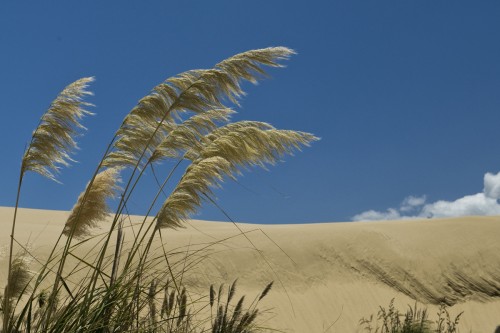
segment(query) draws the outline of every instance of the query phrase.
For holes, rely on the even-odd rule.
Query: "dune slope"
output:
[[[500,323],[500,217],[465,217],[463,218],[372,222],[331,223],[299,225],[268,225],[238,224],[244,235],[232,223],[210,222],[193,220],[185,230],[164,230],[163,236],[167,248],[176,252],[180,261],[188,253],[198,253],[189,260],[193,265],[185,276],[185,282],[194,290],[207,293],[210,284],[228,283],[239,277],[239,295],[256,296],[269,281],[275,280],[273,290],[261,305],[269,310],[264,325],[290,332],[360,332],[359,319],[376,313],[379,305],[387,305],[392,298],[396,298],[396,305],[403,309],[415,299],[428,306],[432,320],[440,302],[448,303],[452,316],[464,311],[460,326],[462,332],[493,332]],[[28,244],[37,258],[48,254],[69,212],[26,209],[20,209],[16,239],[22,244]],[[13,208],[0,208],[0,217],[3,230],[0,234],[0,283],[4,284],[6,272],[6,253]],[[137,223],[143,219],[133,215],[130,222]]]

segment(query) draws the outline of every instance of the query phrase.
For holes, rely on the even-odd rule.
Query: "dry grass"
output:
[[[2,300],[3,332],[256,332],[262,330],[257,324],[258,304],[270,290],[271,284],[245,309],[243,296],[233,305],[236,283],[229,287],[227,297],[223,300],[223,286],[217,292],[211,287],[208,296],[191,295],[183,284],[183,276],[189,273],[189,267],[204,259],[199,253],[186,253],[181,261],[164,248],[152,249],[153,241],[161,237],[162,229],[182,227],[191,214],[199,209],[204,201],[214,202],[212,189],[220,186],[225,179],[233,179],[241,172],[255,166],[264,167],[318,139],[309,133],[276,129],[268,124],[252,121],[229,122],[234,111],[226,103],[238,106],[238,98],[244,94],[241,81],[255,82],[265,76],[265,66],[281,67],[280,61],[288,58],[295,52],[282,46],[245,52],[226,59],[211,69],[187,71],[169,79],[158,85],[133,108],[116,131],[94,173],[72,210],[51,253],[38,272],[30,272],[26,259],[14,256],[16,215],[24,174],[32,171],[54,180],[60,167],[68,164],[72,150],[76,148],[75,135],[82,129],[81,118],[90,113],[82,108],[91,105],[82,99],[90,94],[86,89],[92,78],[83,78],[67,86],[42,117],[23,158],[11,235],[8,280]],[[160,162],[173,166],[146,211],[154,217],[152,222],[145,220],[131,234],[126,234],[123,221],[127,218],[127,205],[148,167],[158,166]],[[105,232],[97,236],[94,231],[106,219],[112,219],[111,227]],[[168,183],[172,189],[155,215],[154,210]],[[90,253],[79,253],[79,247],[87,242],[94,244]],[[174,171],[184,166],[184,174],[176,180]],[[108,201],[116,199],[114,213],[109,208]],[[211,318],[204,317],[202,313],[211,308]],[[167,271],[155,269],[160,261]],[[123,187],[118,186],[125,173]]]
[[[452,320],[445,304],[442,303],[437,314],[437,318],[434,322],[429,319],[429,315],[426,308],[418,308],[417,303],[413,306],[409,306],[404,314],[394,307],[394,300],[393,298],[387,308],[381,306],[379,310],[376,319],[372,314],[369,319],[363,317],[360,321],[360,325],[369,333],[421,333],[457,333],[459,321],[462,313],[459,314]]]

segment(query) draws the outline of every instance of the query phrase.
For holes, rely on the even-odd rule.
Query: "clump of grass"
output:
[[[236,291],[236,287],[237,279],[228,288],[226,300],[223,298],[224,294],[224,285],[220,285],[218,293],[215,290],[212,285],[210,288],[210,306],[213,319],[211,320],[212,326],[212,333],[242,333],[257,332],[261,330],[257,324],[256,326],[256,319],[259,315],[259,311],[257,307],[258,303],[268,294],[273,284],[272,282],[268,284],[262,292],[251,304],[249,308],[245,310],[244,307],[245,296],[242,296],[235,305],[232,304]],[[217,302],[215,302],[215,298],[217,295]]]
[[[84,127],[81,123],[83,116],[92,114],[85,109],[92,105],[83,99],[92,94],[87,89],[93,78],[82,78],[67,86],[54,101],[41,119],[23,156],[11,234],[7,284],[1,299],[2,332],[165,332],[170,333],[211,332],[256,332],[257,305],[269,291],[272,284],[244,311],[244,296],[233,306],[236,283],[231,284],[226,300],[222,300],[223,286],[217,294],[211,287],[207,307],[211,307],[215,317],[205,321],[197,317],[199,305],[203,298],[193,299],[183,282],[188,267],[198,260],[186,255],[180,266],[173,253],[166,250],[163,243],[162,230],[182,228],[189,217],[206,201],[214,203],[213,189],[219,187],[225,179],[233,179],[243,171],[255,166],[262,167],[276,162],[318,139],[309,133],[277,129],[268,124],[255,121],[230,122],[235,111],[226,103],[238,107],[238,100],[244,93],[241,85],[244,80],[255,83],[266,75],[265,67],[281,67],[281,62],[295,53],[286,47],[273,47],[240,53],[220,62],[214,68],[188,71],[168,79],[158,85],[128,113],[113,136],[86,187],[77,200],[51,252],[37,272],[32,273],[22,260],[14,256],[16,221],[23,179],[27,172],[34,172],[56,181],[60,168],[68,165],[76,145],[75,138]],[[140,181],[146,176],[145,169],[150,169],[159,185],[142,222],[127,233],[127,205]],[[155,168],[171,168],[163,182],[158,179]],[[99,235],[94,233],[107,218],[111,221],[109,228]],[[80,251],[82,244],[93,243],[90,252]],[[159,256],[152,247],[156,240],[160,241]],[[174,176],[182,167],[184,171],[178,180]],[[115,199],[114,212],[110,209],[109,201]]]
[[[387,308],[380,306],[377,316],[372,315],[368,318],[361,318],[360,324],[367,332],[382,333],[456,333],[458,328],[459,321],[462,313],[459,314],[452,320],[445,304],[441,304],[437,314],[437,318],[435,322],[429,320],[428,312],[426,308],[418,308],[416,301],[413,307],[408,305],[408,309],[404,313],[394,307],[394,299],[392,299]]]

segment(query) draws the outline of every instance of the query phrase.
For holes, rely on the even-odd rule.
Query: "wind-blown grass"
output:
[[[272,283],[245,309],[243,297],[233,306],[236,283],[231,284],[225,303],[222,299],[223,287],[217,293],[210,287],[209,297],[194,298],[183,283],[183,274],[189,274],[189,267],[205,258],[188,252],[181,261],[161,245],[157,252],[152,248],[155,241],[162,240],[162,230],[183,227],[187,219],[206,202],[215,202],[212,189],[221,187],[223,180],[236,178],[240,173],[253,167],[271,165],[316,140],[312,134],[296,131],[277,129],[268,124],[255,121],[230,122],[234,111],[227,103],[237,107],[239,98],[244,95],[241,85],[242,81],[256,82],[266,76],[265,67],[281,67],[281,61],[289,58],[295,52],[282,46],[243,52],[218,63],[214,68],[188,71],[168,79],[158,85],[128,113],[112,138],[86,187],[79,197],[61,231],[59,239],[38,272],[32,272],[21,257],[14,257],[16,215],[24,173],[32,171],[55,181],[60,167],[69,165],[71,151],[76,147],[75,137],[83,126],[79,120],[90,113],[83,108],[91,105],[82,99],[90,94],[86,89],[92,78],[82,78],[65,88],[42,118],[23,157],[11,237],[8,280],[2,300],[3,332],[257,332],[258,303],[269,293]],[[159,187],[143,221],[131,234],[126,232],[127,205],[147,168],[160,167],[173,165],[170,173]],[[172,189],[157,212],[153,212],[166,188]],[[89,254],[77,251],[88,242],[94,244]],[[96,234],[106,219],[112,222],[104,233]],[[205,319],[201,313],[209,307],[213,316]],[[185,168],[180,178],[175,179],[175,170]],[[112,214],[108,201],[117,200]],[[126,178],[121,182],[123,170],[128,170]],[[78,283],[71,282],[78,275]]]

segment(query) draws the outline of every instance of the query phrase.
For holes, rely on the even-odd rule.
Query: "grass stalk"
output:
[[[12,265],[13,255],[14,239],[16,223],[17,215],[19,204],[20,196],[24,173],[24,169],[25,168],[21,167],[18,184],[12,225],[10,237],[9,251],[8,268],[7,284],[5,288],[4,296],[3,313],[3,332],[9,332],[11,315],[13,314],[14,309],[11,309],[11,301],[10,303],[11,294],[10,290],[11,288],[10,284],[12,276]]]

